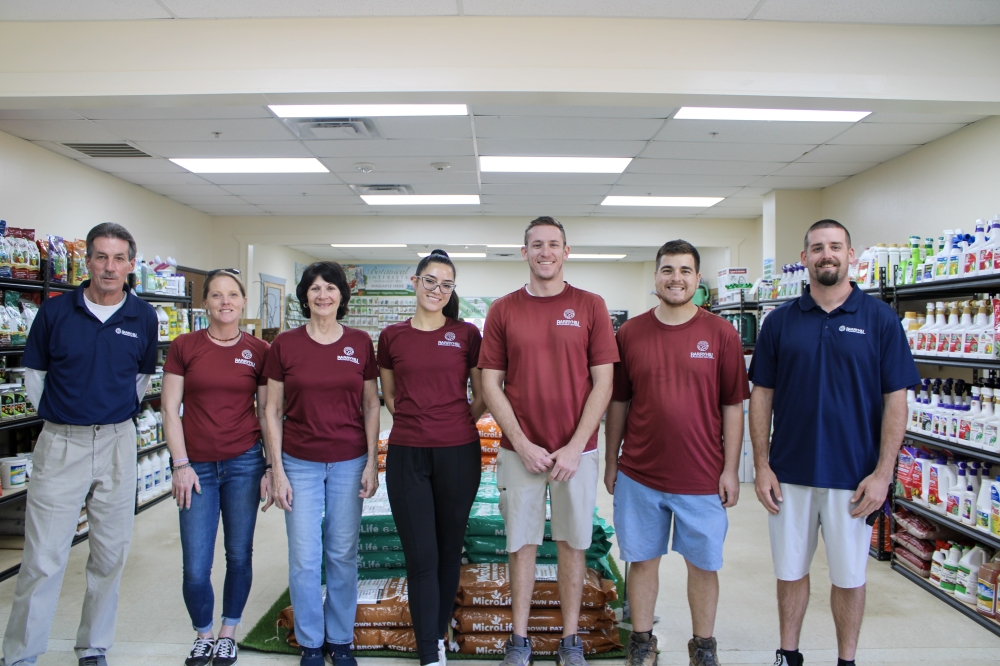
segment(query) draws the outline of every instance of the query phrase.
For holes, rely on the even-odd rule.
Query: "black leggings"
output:
[[[408,580],[409,603],[421,665],[438,662],[437,642],[446,635],[458,588],[464,537],[471,508],[478,490],[481,472],[481,450],[479,440],[465,445],[441,448],[425,448],[395,445],[389,445],[386,466],[386,484],[392,512],[405,557]]]

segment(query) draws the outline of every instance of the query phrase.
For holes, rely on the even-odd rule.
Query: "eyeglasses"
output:
[[[439,288],[443,295],[447,295],[453,293],[456,287],[455,283],[439,283],[434,278],[427,276],[418,276],[422,281],[426,291],[431,292]]]
[[[221,272],[230,273],[236,275],[241,275],[240,270],[235,268],[220,268],[218,269],[213,269],[207,273],[206,277],[211,277]]]

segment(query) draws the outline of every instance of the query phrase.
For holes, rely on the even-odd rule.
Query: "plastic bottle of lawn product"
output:
[[[982,443],[982,449],[987,452],[994,453],[1000,452],[1000,411],[998,411],[997,406],[1000,402],[997,395],[994,395],[994,416],[984,424],[984,431]]]
[[[972,489],[977,498],[980,488],[980,480],[979,476],[980,470],[980,465],[978,461],[973,461],[968,465],[967,470],[968,482]],[[973,521],[973,525],[975,521],[975,512],[976,498],[973,498],[972,515]]]
[[[963,495],[968,485],[966,476],[965,463],[960,463],[956,483],[948,489],[945,514],[950,518],[959,521],[961,517],[961,511]]]
[[[952,333],[957,331],[960,321],[960,311],[957,302],[948,303],[948,305],[946,324],[938,331],[937,340],[937,344],[933,355],[938,356],[946,356],[949,348]]]
[[[967,335],[971,335],[974,327],[971,304],[967,301],[962,306],[958,327],[952,333],[950,337],[947,356],[955,358],[963,356],[964,346]]]
[[[978,590],[978,576],[980,569],[987,559],[987,552],[977,544],[964,553],[958,564],[955,588],[955,597],[967,603],[975,603]]]
[[[996,602],[998,582],[1000,578],[1000,562],[993,561],[982,565],[979,570],[977,590],[976,610],[981,615],[992,618],[996,617]]]
[[[958,437],[958,442],[967,442],[970,440],[971,428],[971,420],[978,416],[981,412],[981,387],[974,385],[971,388],[971,394],[970,410],[966,413],[962,415],[959,428]]]
[[[976,491],[970,483],[962,496],[962,501],[959,514],[959,521],[963,524],[971,527],[975,525],[976,517]]]
[[[930,330],[934,328],[936,323],[935,313],[936,313],[934,302],[928,302],[926,310],[926,315],[924,324],[920,326],[912,336],[908,334],[908,339],[911,351],[915,354],[926,354],[928,335]]]
[[[170,320],[166,311],[162,305],[156,305],[155,310],[158,322],[158,340],[162,342],[170,340]]]
[[[979,338],[975,358],[987,359],[991,360],[995,358],[995,334],[992,313],[991,301],[985,300],[981,302],[977,317],[982,317],[982,324],[979,329]]]
[[[914,267],[913,264],[913,250],[912,244],[899,247],[900,255],[899,284],[903,285],[912,283]]]
[[[887,286],[896,286],[898,279],[901,284],[898,276],[901,276],[900,270],[901,254],[901,250],[897,244],[891,243],[888,249],[888,258],[886,276]]]
[[[997,476],[991,485],[990,496],[990,508],[989,533],[996,537],[1000,537],[1000,476]]]
[[[147,456],[150,462],[153,476],[153,486],[152,495],[156,496],[160,494],[162,489],[162,472],[159,455],[154,453]]]
[[[869,286],[878,286],[882,269],[884,268],[886,273],[886,280],[888,284],[889,262],[889,251],[885,243],[877,243],[875,250],[874,270],[872,276],[872,284]]]
[[[976,528],[985,532],[990,532],[991,500],[992,480],[990,467],[986,466],[983,471],[980,489],[977,499],[976,508]]]
[[[956,229],[951,242],[951,250],[948,254],[948,273],[946,277],[948,279],[960,277],[960,269],[965,241],[965,237],[961,229]]]
[[[162,481],[165,492],[170,489],[172,482],[172,469],[171,471],[169,452],[165,449],[158,453],[160,460],[160,465],[162,472]]]
[[[952,402],[952,384],[950,379],[940,386],[938,391],[939,399],[937,403],[932,405],[934,408],[931,413],[931,435],[943,439],[947,439],[947,426],[951,412]]]
[[[993,260],[995,251],[1000,241],[1000,235],[997,234],[1000,229],[1000,220],[994,218],[990,225],[986,241],[980,249],[979,254],[978,275],[991,275],[994,271],[994,264]]]
[[[959,544],[953,543],[944,562],[944,570],[941,582],[941,589],[951,594],[954,594],[958,570],[958,565],[964,553],[963,547]]]
[[[938,237],[938,248],[934,258],[934,281],[947,279],[949,257],[952,246],[952,239],[954,232],[953,230],[945,230],[943,236]]]
[[[982,399],[981,412],[978,416],[971,420],[970,427],[969,438],[966,444],[977,449],[982,449],[984,444],[986,432],[986,423],[994,417],[993,406],[994,408],[993,395],[993,390],[989,387],[982,387]]]
[[[916,420],[916,410],[918,403],[917,398],[918,386],[912,386],[907,389],[907,414],[906,431],[913,431]]]
[[[861,288],[865,288],[871,286],[871,277],[873,268],[874,248],[869,247],[863,251],[858,262],[857,275],[856,283]]]
[[[148,500],[152,497],[153,489],[153,471],[151,462],[148,455],[142,457],[141,464],[141,468],[143,479],[143,490],[140,499],[140,503]]]
[[[929,489],[927,497],[928,507],[942,514],[945,512],[948,489],[955,485],[956,480],[954,471],[948,466],[946,456],[940,455],[930,467]]]
[[[979,269],[979,253],[987,243],[986,234],[986,222],[982,219],[977,219],[976,222],[974,240],[964,251],[960,268],[960,273],[961,277],[970,277],[978,275]]]
[[[948,311],[945,302],[936,302],[935,307],[935,311],[934,324],[926,329],[926,333],[925,348],[919,353],[929,356],[936,356],[939,338],[943,331],[947,326],[947,321]]]
[[[962,350],[960,356],[964,358],[980,358],[979,353],[979,342],[986,327],[986,318],[985,311],[981,306],[982,301],[974,301],[970,303],[970,309],[975,315],[972,324],[965,330],[962,346]]]

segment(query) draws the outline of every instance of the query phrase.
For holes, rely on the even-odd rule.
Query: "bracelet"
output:
[[[272,464],[266,464],[265,467],[265,471],[270,470],[274,467],[273,466]]]
[[[271,472],[269,473],[273,473],[273,470],[271,469],[265,469],[265,474]]]
[[[184,468],[190,468],[191,466],[190,462],[185,462],[184,464],[173,466],[172,465],[171,470],[175,472],[180,470]]]
[[[178,463],[182,464],[190,462],[188,458],[180,458],[182,459],[177,459],[173,460],[173,463],[177,464]]]

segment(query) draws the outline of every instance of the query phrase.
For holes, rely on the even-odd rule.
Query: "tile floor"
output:
[[[129,560],[122,582],[116,643],[108,657],[111,666],[181,666],[194,636],[180,594],[181,563],[179,537],[174,505],[165,501],[137,517]],[[868,603],[858,657],[859,666],[911,666],[915,664],[982,666],[1000,664],[1000,639],[916,587],[883,564],[871,560],[868,570]],[[726,565],[721,573],[721,595],[716,632],[722,664],[772,664],[778,641],[778,622],[765,512],[756,499],[751,485],[743,485],[740,504],[730,511],[730,529],[726,544]],[[286,542],[282,513],[273,508],[259,518],[255,542],[255,581],[244,617],[244,630],[248,630],[287,587]],[[686,601],[684,564],[676,554],[663,558],[657,614],[662,618],[655,628],[661,650],[659,664],[687,664],[686,643],[691,633]],[[86,544],[72,549],[48,651],[38,662],[41,666],[70,666],[77,664],[72,651],[85,582]],[[813,595],[803,631],[802,648],[808,664],[836,664],[836,644],[830,611],[826,564],[821,545],[812,569]],[[298,664],[295,657],[241,651],[241,665]],[[14,578],[0,584],[0,628],[5,627],[15,584]],[[360,659],[362,666],[416,666],[410,659]],[[612,500],[601,485],[599,497],[600,512],[610,520]],[[221,590],[223,567],[215,567],[216,590]],[[224,562],[220,543],[215,562]]]

